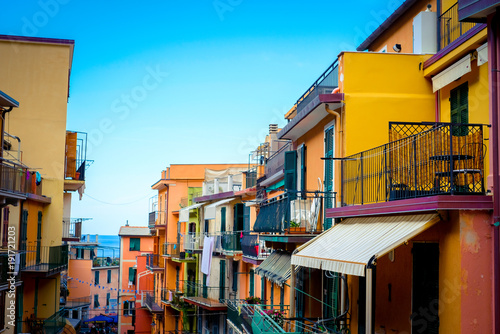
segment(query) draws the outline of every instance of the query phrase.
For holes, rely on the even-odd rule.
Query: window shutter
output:
[[[238,261],[233,261],[233,282],[232,289],[235,293],[238,289]]]
[[[285,190],[290,190],[295,191],[297,188],[296,182],[297,178],[297,151],[285,151],[284,172],[284,186]]]
[[[249,285],[249,296],[255,296],[254,293],[254,282],[255,278],[254,273],[254,269],[250,269],[249,280],[250,280]]]
[[[96,285],[99,284],[99,272],[97,269],[95,272],[95,277],[94,282]]]
[[[221,232],[225,232],[226,230],[226,207],[221,207]]]
[[[243,231],[248,232],[250,231],[250,207],[243,205]]]
[[[99,300],[99,296],[100,295],[96,294],[94,296],[94,308],[98,308],[100,306],[99,302],[98,298]]]
[[[108,292],[106,296],[106,306],[109,306],[110,302],[110,293]]]
[[[207,275],[205,274],[203,274],[203,298],[207,298],[208,294],[207,279]]]
[[[234,207],[234,220],[233,231],[243,231],[244,227],[244,204],[242,203],[236,203]]]
[[[136,269],[132,267],[129,267],[129,282],[133,284],[134,285],[136,285],[135,280],[136,282]]]
[[[468,83],[465,83],[450,91],[450,119],[451,123],[460,124],[468,124],[469,120],[468,107]],[[458,136],[466,136],[468,131],[467,127],[453,127],[453,135]]]
[[[108,270],[107,273],[107,283],[111,283],[111,270]]]
[[[324,192],[328,193],[332,192],[334,185],[333,181],[334,169],[334,160],[328,159],[329,158],[333,158],[334,150],[334,128],[330,126],[325,132],[325,159],[326,157],[324,168]],[[326,208],[333,208],[333,203],[332,196],[326,196],[324,202]],[[332,219],[324,217],[324,230],[329,229],[332,225]]]
[[[261,279],[261,300],[263,304],[265,304],[266,294],[266,281],[264,276],[262,276]]]
[[[306,191],[306,146],[303,146],[301,150],[300,151],[301,156],[300,161],[301,161],[300,170],[301,177],[300,179],[301,181],[300,188],[302,191]]]
[[[224,299],[225,281],[225,275],[226,277],[225,268],[225,260],[221,260],[220,263],[220,270],[219,289],[220,287],[219,294],[219,300]]]

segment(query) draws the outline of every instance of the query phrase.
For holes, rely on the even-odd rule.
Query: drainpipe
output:
[[[435,94],[435,121],[436,123],[440,122],[440,90],[437,90]]]
[[[335,116],[335,131],[337,135],[337,139],[335,145],[335,158],[339,158],[343,157],[342,152],[342,138],[341,134],[342,130],[342,125],[341,120],[342,122],[341,114],[334,110],[330,109],[328,104],[325,104],[325,110],[330,114]],[[335,179],[334,186],[340,186],[341,182],[341,177],[340,172],[335,172]],[[342,163],[338,160],[334,162],[338,165],[336,165],[334,170],[340,171],[338,164]]]
[[[375,256],[372,256],[368,263],[366,267],[366,307],[365,322],[366,334],[373,334],[374,320],[373,313],[374,315],[373,302],[373,270],[376,264],[376,260]]]
[[[493,193],[493,296],[493,313],[494,325],[493,332],[500,333],[500,236],[499,228],[500,222],[500,194],[499,161],[498,143],[499,141],[499,109],[499,95],[500,71],[498,67],[500,63],[500,25],[498,20],[500,15],[497,7],[497,12],[488,18],[488,44],[490,76],[489,85],[490,83],[490,107],[491,125],[490,142],[492,165]]]

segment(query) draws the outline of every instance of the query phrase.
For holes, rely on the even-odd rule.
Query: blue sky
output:
[[[149,187],[159,179],[161,170],[170,164],[183,163],[247,163],[250,151],[262,141],[270,123],[286,124],[282,116],[329,65],[342,50],[354,50],[403,0],[316,1],[207,0],[147,1],[44,0],[19,2],[0,0],[2,7],[1,34],[73,39],[75,43],[67,124],[67,129],[88,132],[88,158],[95,161],[87,170],[86,192],[82,201],[73,201],[72,217],[94,218],[84,224],[84,233],[114,234],[128,220],[131,225],[147,225],[148,198],[155,194]]]

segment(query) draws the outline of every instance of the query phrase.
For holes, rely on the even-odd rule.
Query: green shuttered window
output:
[[[450,111],[451,123],[460,124],[465,124],[469,123],[468,102],[468,83],[466,82],[450,91]],[[453,135],[458,136],[463,136],[467,135],[468,127],[453,127]]]
[[[130,238],[130,251],[140,251],[140,238]]]

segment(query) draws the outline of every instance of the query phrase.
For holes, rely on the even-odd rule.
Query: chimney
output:
[[[98,243],[98,234],[96,234],[95,239],[95,243]]]
[[[269,127],[269,134],[277,134],[278,130],[278,124],[270,124]]]

